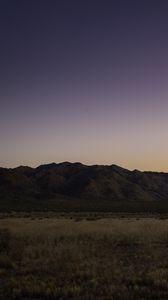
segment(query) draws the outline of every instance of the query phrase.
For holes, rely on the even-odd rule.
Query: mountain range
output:
[[[89,166],[78,163],[63,162],[58,164],[54,163],[44,165],[34,168],[23,166],[11,169],[4,168],[0,168],[0,210],[45,210],[68,211],[159,211],[168,211],[168,173],[156,172],[142,172],[137,170],[131,171],[115,165],[97,165]]]

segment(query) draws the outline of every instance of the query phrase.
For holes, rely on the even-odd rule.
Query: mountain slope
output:
[[[40,209],[73,210],[79,209],[90,210],[112,210],[116,203],[122,208],[122,203],[130,202],[126,206],[135,206],[139,203],[151,208],[154,203],[158,203],[168,205],[168,174],[166,173],[131,171],[122,168],[115,165],[107,166],[99,165],[87,166],[80,163],[75,163],[63,162],[65,163],[42,165],[36,168],[25,167],[23,166],[17,168],[11,169],[0,168],[0,209]]]

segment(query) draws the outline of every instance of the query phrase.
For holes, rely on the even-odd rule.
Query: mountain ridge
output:
[[[135,170],[131,171],[114,164],[110,165],[85,165],[79,162],[72,163],[68,162],[52,163],[38,166],[34,168],[27,166],[21,166],[14,168],[0,168],[0,209],[6,208],[9,209],[21,208],[35,206],[40,209],[41,205],[45,208],[49,205],[51,209],[65,209],[72,201],[77,206],[79,210],[84,206],[88,209],[93,204],[95,211],[100,205],[104,211],[109,207],[113,207],[114,203],[120,203],[124,202],[133,203],[130,205],[136,205],[136,203],[145,203],[160,202],[168,204],[168,173],[162,172],[143,171]]]

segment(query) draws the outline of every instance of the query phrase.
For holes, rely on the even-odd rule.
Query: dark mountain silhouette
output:
[[[12,169],[0,168],[0,210],[28,210],[26,209],[44,210],[53,209],[61,211],[68,210],[92,210],[113,211],[145,210],[163,210],[168,211],[168,173],[146,172],[141,172],[137,170],[131,171],[115,165],[108,166],[100,165],[87,166],[80,163],[73,163],[66,162],[58,164],[54,163],[40,166],[36,168],[22,166]]]

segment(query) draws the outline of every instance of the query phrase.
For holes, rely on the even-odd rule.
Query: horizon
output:
[[[1,70],[0,83],[1,87],[0,94],[0,138],[1,142],[0,165],[6,167],[12,167],[22,165],[34,166],[45,164],[49,161],[80,161],[84,164],[91,165],[108,165],[112,162],[129,170],[168,172],[168,158],[167,154],[168,144],[167,134],[168,128],[168,88],[167,84],[168,72],[168,42],[167,38],[168,24],[168,1],[105,0],[65,1],[45,0],[38,1],[30,0],[9,0],[0,2],[0,20],[1,36],[0,59]]]
[[[131,171],[146,172],[163,173],[168,173],[168,171],[166,172],[167,171],[150,170],[142,170],[134,168],[135,169],[130,169],[123,166],[119,165],[115,163],[107,164],[96,164],[98,163],[93,164],[89,164],[77,161],[68,161],[64,160],[66,161],[54,162],[55,161],[51,162],[45,163],[33,165],[17,165],[10,167],[0,166],[0,168],[10,169],[14,169],[22,167],[26,167],[30,168],[35,169],[41,166],[55,165],[68,164],[80,164],[84,166],[92,167],[95,166],[99,166],[108,167],[115,166],[119,168],[127,170],[133,172]]]

